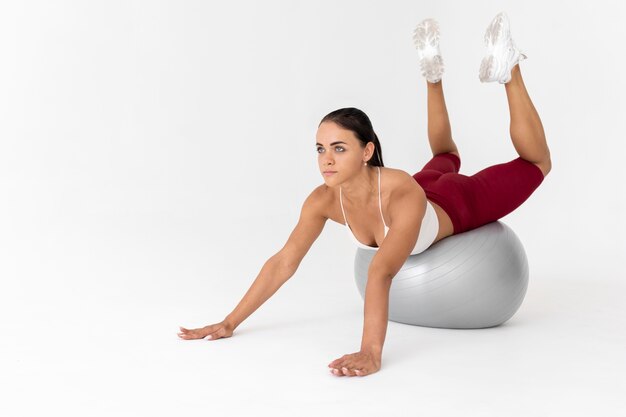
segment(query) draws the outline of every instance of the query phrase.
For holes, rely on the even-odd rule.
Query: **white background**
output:
[[[0,415],[29,416],[61,411],[68,415],[113,416],[180,415],[187,412],[228,415],[439,415],[506,416],[623,415],[625,383],[625,253],[624,121],[626,13],[622,2],[404,1],[352,1],[88,1],[0,2]],[[381,372],[362,378],[337,378],[328,372],[327,363],[360,347],[363,305],[351,275],[355,249],[343,226],[330,221],[293,278],[269,301],[237,329],[233,338],[210,342],[178,340],[178,326],[197,327],[221,321],[239,301],[267,259],[281,248],[295,225],[304,199],[323,179],[318,171],[314,144],[317,125],[325,113],[351,105],[367,112],[381,141],[385,165],[414,173],[431,157],[426,134],[426,93],[412,40],[413,27],[426,16],[439,19],[442,32],[441,48],[446,66],[444,84],[454,137],[462,156],[461,173],[470,175],[487,166],[517,157],[508,135],[509,116],[504,86],[478,82],[484,30],[496,13],[507,11],[516,43],[529,57],[521,66],[526,85],[545,126],[554,170],[524,205],[503,219],[524,242],[531,270],[528,294],[518,313],[502,327],[470,331],[431,329],[389,322]]]

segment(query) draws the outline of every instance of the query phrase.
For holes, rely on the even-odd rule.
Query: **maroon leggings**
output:
[[[427,198],[441,207],[449,216],[453,224],[455,234],[467,231],[497,220],[508,214],[521,205],[534,191],[542,182],[544,178],[542,171],[534,164],[519,157],[509,162],[488,167],[471,176],[467,176],[458,173],[461,163],[460,158],[450,153],[444,153],[435,156],[417,173],[412,176],[424,190]]]

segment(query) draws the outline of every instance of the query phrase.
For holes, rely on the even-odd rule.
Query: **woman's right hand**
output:
[[[179,327],[181,331],[177,334],[181,339],[188,340],[205,338],[208,340],[214,340],[222,338],[227,338],[232,336],[234,330],[232,325],[225,321],[222,322],[195,329],[187,329],[183,327]]]

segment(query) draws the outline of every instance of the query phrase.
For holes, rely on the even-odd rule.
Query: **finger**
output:
[[[191,330],[183,334],[183,336],[187,339],[197,339],[203,337],[203,335],[199,334],[199,332],[194,329],[195,330]]]
[[[342,365],[343,367],[349,358],[349,355],[343,355],[343,356],[337,359],[336,359],[329,364],[330,367],[332,367],[340,369]]]
[[[196,339],[201,339],[205,337],[207,335],[203,332],[196,332],[193,334],[193,338]]]
[[[335,360],[334,362],[338,362],[345,361],[348,357],[348,355],[343,355],[343,356]]]
[[[343,366],[345,366],[350,363],[352,362],[352,357],[348,355],[345,355],[345,356],[341,358],[340,364]]]
[[[354,372],[350,369],[346,367],[343,367],[342,370],[343,374],[347,376],[353,376],[354,374]]]
[[[200,334],[202,334],[202,337],[206,337],[208,335],[216,332],[220,328],[217,326],[212,325],[197,330],[199,330]]]
[[[347,368],[351,368],[353,364],[353,361],[350,359],[348,359],[343,361],[342,366]]]
[[[207,340],[215,340],[220,338],[224,333],[223,331],[222,333],[223,328],[217,328],[219,329],[214,330],[211,332],[207,332],[207,334],[205,336]]]
[[[199,329],[193,329],[181,328],[181,331],[185,333],[191,333],[198,330]]]

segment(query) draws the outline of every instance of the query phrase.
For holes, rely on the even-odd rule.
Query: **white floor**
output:
[[[2,250],[10,255],[2,264],[3,285],[0,324],[2,351],[0,358],[0,415],[13,417],[51,414],[102,416],[182,415],[188,412],[225,415],[318,415],[553,416],[624,415],[626,386],[624,281],[607,274],[577,274],[575,265],[560,272],[538,259],[532,247],[527,248],[531,266],[531,281],[526,298],[517,314],[503,326],[482,330],[451,330],[424,328],[389,322],[381,372],[362,378],[335,377],[328,372],[328,362],[359,347],[362,324],[362,304],[351,275],[353,248],[341,228],[329,225],[295,275],[278,293],[237,329],[233,338],[212,341],[183,341],[176,338],[177,326],[200,326],[220,321],[238,302],[272,248],[257,246],[274,221],[242,223],[232,230],[251,230],[246,246],[248,258],[237,255],[232,240],[213,242],[210,237],[226,237],[226,228],[207,233],[208,225],[193,226],[171,218],[100,218],[65,219],[46,219],[47,225],[32,223],[32,229],[9,230],[12,246]],[[341,250],[331,250],[330,241],[336,241]]]

